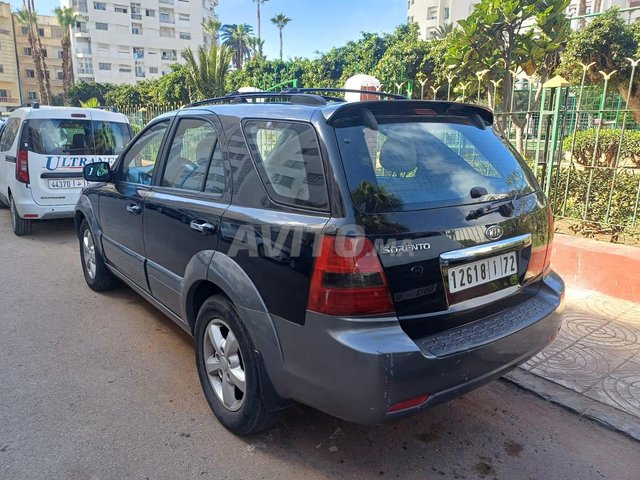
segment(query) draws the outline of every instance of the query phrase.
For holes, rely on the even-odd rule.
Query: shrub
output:
[[[596,160],[595,165],[600,166],[611,167],[615,166],[615,161],[619,145],[621,141],[619,165],[630,164],[636,166],[640,166],[640,131],[625,130],[621,140],[621,129],[607,129],[603,128],[600,132],[598,143],[598,151],[595,157]],[[573,146],[573,160],[580,165],[589,166],[592,162],[595,145],[597,130],[593,128],[576,132],[575,136],[576,140],[575,146]],[[573,135],[569,135],[564,139],[563,146],[563,150],[568,153],[572,151]]]

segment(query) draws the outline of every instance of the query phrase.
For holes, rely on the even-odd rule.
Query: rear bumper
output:
[[[504,374],[540,351],[555,338],[561,323],[560,312],[564,294],[564,284],[558,275],[551,273],[544,280],[538,294],[514,308],[467,325],[415,341],[408,337],[395,319],[343,319],[308,312],[304,326],[276,320],[284,361],[284,375],[273,383],[280,395],[293,399],[345,420],[365,424],[375,424],[404,417],[461,395]],[[418,407],[387,413],[390,406],[422,395],[429,395],[428,400]]]
[[[15,205],[18,213],[21,217],[25,218],[25,215],[38,215],[35,217],[26,217],[28,219],[34,219],[42,220],[64,218],[71,218],[74,216],[75,204],[69,204],[45,206],[35,203],[29,191],[21,195],[14,192],[13,196]]]

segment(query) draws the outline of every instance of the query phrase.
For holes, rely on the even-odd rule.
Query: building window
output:
[[[446,20],[450,18],[450,11],[449,7],[445,7],[444,10],[444,19]]]
[[[145,12],[146,17],[155,17],[156,12],[155,11],[155,10],[150,9],[146,9]]]
[[[140,59],[144,58],[144,48],[138,47],[133,47],[133,58],[136,59]]]
[[[173,23],[173,21],[169,13],[164,12],[160,12],[160,22],[165,23]]]
[[[427,11],[427,19],[430,20],[437,20],[438,14],[438,7],[429,7]]]
[[[134,23],[132,23],[132,34],[138,35],[142,35],[143,31],[142,26],[142,24]]]
[[[124,13],[124,14],[128,13],[128,11],[127,7],[118,5],[114,5],[114,11],[117,13]]]
[[[179,38],[182,39],[187,40],[191,40],[191,34],[187,32],[180,32],[179,34]]]
[[[142,66],[136,66],[135,69],[135,76],[140,78],[145,77],[144,67]]]
[[[160,30],[160,37],[171,38],[175,38],[175,34],[173,29],[169,28],[165,28],[161,27]]]
[[[81,74],[93,74],[93,69],[92,62],[88,59],[78,59],[78,73]]]
[[[42,56],[46,58],[48,57],[47,51],[44,47],[41,51]]]
[[[37,92],[31,91],[29,91],[28,94],[28,99],[31,100],[38,100],[38,97]]]
[[[27,35],[29,30],[28,27],[24,26],[22,26],[21,29],[21,34],[23,35]]]
[[[99,30],[108,30],[108,24],[103,22],[96,22],[96,29]]]
[[[131,12],[131,18],[135,20],[141,20],[142,17],[141,12],[140,4],[138,3],[132,3],[130,4]]]
[[[2,64],[0,64],[0,73],[4,73],[4,65]]]
[[[111,69],[111,64],[109,63],[99,63],[99,70],[104,71],[110,71]]]
[[[52,25],[51,30],[52,38],[56,38],[57,39],[62,38],[62,32],[61,28],[53,26]]]
[[[184,22],[189,22],[190,20],[190,15],[188,14],[179,14],[178,17],[179,21]]]
[[[172,51],[162,51],[161,55],[161,59],[164,60],[172,61],[177,59],[177,54],[175,50],[170,50]]]
[[[124,73],[129,73],[131,72],[131,68],[128,66],[122,66],[122,64],[119,68],[119,72]]]
[[[95,10],[99,10],[106,11],[106,3],[104,2],[94,2],[93,5]]]
[[[31,56],[32,54],[32,49],[29,47],[24,47],[23,50],[23,54],[26,56]]]
[[[9,96],[9,92],[5,89],[0,89],[0,98],[8,98]]]
[[[38,33],[41,37],[45,37],[45,32],[44,28],[38,28]]]
[[[25,74],[27,78],[35,78],[35,71],[32,69],[27,69]]]
[[[57,50],[57,58],[59,59],[63,59],[64,55],[64,51],[62,50]]]
[[[64,73],[62,71],[58,71],[56,75],[57,80],[63,80],[64,78]]]
[[[158,68],[156,67],[150,67],[149,70],[150,74],[157,74],[158,72]]]

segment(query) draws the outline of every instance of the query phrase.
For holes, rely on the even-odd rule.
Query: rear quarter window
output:
[[[5,123],[0,136],[0,151],[5,151],[9,150],[12,146],[14,142],[18,132],[20,124],[20,119],[16,117],[11,117]]]
[[[328,206],[328,199],[325,175],[317,136],[314,128],[310,124],[281,121],[264,121],[250,120],[243,123],[243,129],[250,151],[262,180],[270,197],[276,202],[295,206],[326,210]]]

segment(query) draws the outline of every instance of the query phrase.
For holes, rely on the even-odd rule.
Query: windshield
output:
[[[119,122],[96,121],[75,119],[33,119],[28,122],[29,136],[29,150],[35,153],[47,155],[119,155],[131,138],[128,124]]]
[[[335,129],[352,198],[359,209],[365,212],[381,212],[415,210],[435,207],[474,204],[508,196],[525,195],[536,190],[535,180],[522,161],[515,158],[507,147],[491,129],[460,123],[444,123],[412,118],[391,119],[377,118],[378,130],[372,129],[348,119],[337,122]]]

